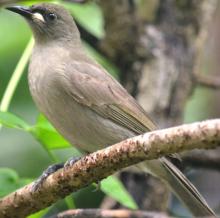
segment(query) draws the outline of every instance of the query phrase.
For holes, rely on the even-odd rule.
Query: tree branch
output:
[[[197,85],[199,85],[203,87],[214,89],[220,89],[220,79],[217,77],[213,76],[209,76],[198,74],[196,74],[196,79]]]
[[[167,217],[169,216],[164,213],[151,212],[137,211],[126,210],[124,209],[118,210],[114,210],[96,209],[79,209],[75,210],[69,210],[51,217],[49,218],[86,218],[90,217],[95,218],[169,218]]]
[[[84,187],[93,182],[97,182],[121,169],[145,160],[155,159],[168,154],[180,152],[197,148],[209,149],[214,148],[220,144],[220,119],[206,121],[185,125],[184,125],[148,133],[128,139],[119,143],[88,155],[82,158],[72,166],[58,171],[47,178],[47,179],[39,190],[33,193],[31,191],[32,183],[22,188],[0,200],[0,218],[13,217],[21,218],[38,211],[48,206],[72,192]]]

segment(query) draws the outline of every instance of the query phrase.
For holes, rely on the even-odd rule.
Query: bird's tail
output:
[[[155,176],[159,177],[164,181],[177,197],[181,200],[194,216],[199,217],[216,217],[215,213],[213,211],[208,205],[205,200],[202,196],[190,181],[184,176],[182,172],[173,165],[169,160],[165,158],[161,158],[160,161],[156,160],[150,161],[146,161],[140,164],[138,164],[141,169],[155,175]]]

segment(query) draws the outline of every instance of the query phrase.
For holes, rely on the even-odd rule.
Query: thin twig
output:
[[[199,85],[207,88],[216,89],[220,89],[220,79],[216,77],[212,76],[208,76],[200,74],[196,74],[196,79],[197,85]]]
[[[86,218],[90,217],[95,218],[166,218],[171,217],[163,213],[153,212],[137,211],[125,210],[127,209],[116,210],[96,209],[79,209],[75,210],[70,210],[63,212],[49,218]]]
[[[220,119],[194,123],[148,133],[128,139],[119,143],[88,155],[84,157],[73,165],[60,170],[47,178],[38,191],[34,192],[31,192],[32,183],[22,188],[0,200],[0,218],[13,217],[21,218],[38,211],[48,206],[71,193],[92,183],[92,182],[96,182],[108,176],[125,167],[136,164],[141,161],[155,159],[168,154],[199,148],[207,149],[217,147],[220,143]]]

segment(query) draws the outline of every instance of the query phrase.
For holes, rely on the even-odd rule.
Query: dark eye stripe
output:
[[[45,15],[46,13],[46,9],[42,7],[32,7],[32,9],[31,9],[33,13],[41,13],[39,14]]]
[[[52,20],[50,21],[57,19],[58,16],[54,13],[51,11],[44,9],[46,8],[41,7],[37,6],[39,7],[32,6],[31,9],[32,13],[39,13],[47,20]]]

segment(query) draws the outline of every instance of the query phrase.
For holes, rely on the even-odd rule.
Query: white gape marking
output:
[[[43,21],[41,22],[45,22],[44,17],[43,18],[42,14],[38,13],[34,13],[33,16],[34,19],[37,19]]]

